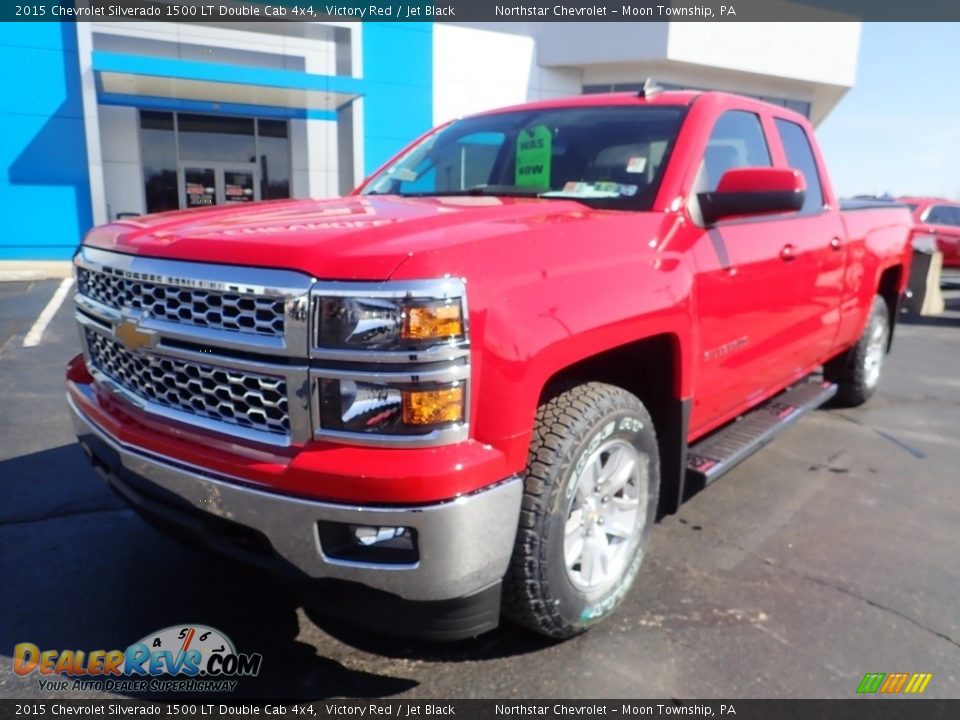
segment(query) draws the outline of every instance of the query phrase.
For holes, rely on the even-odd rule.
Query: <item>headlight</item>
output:
[[[459,380],[448,384],[405,386],[394,386],[341,379],[325,378],[320,380],[320,425],[325,430],[365,434],[424,435],[432,431],[462,424],[465,417],[465,383]]]
[[[396,446],[423,446],[457,442],[468,437],[467,419],[469,406],[468,387],[470,376],[469,334],[465,284],[461,279],[448,277],[442,279],[376,283],[316,283],[312,289],[312,390],[316,421],[315,437],[327,436],[343,441]]]
[[[315,346],[319,348],[342,349],[399,350],[465,339],[465,325],[461,298],[430,299],[426,298],[387,298],[319,297],[316,305]]]

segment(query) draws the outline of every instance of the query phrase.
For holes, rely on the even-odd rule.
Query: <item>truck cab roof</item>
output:
[[[732,109],[753,109],[759,112],[773,110],[779,115],[805,124],[809,122],[806,117],[795,111],[757,99],[737,94],[717,91],[673,90],[659,90],[655,92],[623,92],[599,93],[550,99],[518,104],[478,113],[474,116],[489,115],[536,109],[548,109],[572,107],[591,107],[616,105],[689,106],[696,102],[708,102],[721,107],[728,106]]]

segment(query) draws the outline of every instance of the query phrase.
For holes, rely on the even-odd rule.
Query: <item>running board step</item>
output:
[[[702,487],[714,481],[737,464],[771,441],[777,434],[803,415],[825,403],[837,393],[836,384],[822,381],[805,381],[791,387],[689,447],[687,458],[687,472],[688,486]]]

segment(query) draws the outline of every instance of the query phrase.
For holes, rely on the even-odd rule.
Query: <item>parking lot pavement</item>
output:
[[[927,697],[960,697],[960,621],[956,594],[960,583],[960,447],[956,438],[960,419],[960,284],[948,291],[946,315],[899,326],[880,393],[863,409],[815,411],[653,530],[648,555],[636,586],[615,618],[566,644],[549,643],[509,625],[473,641],[440,646],[388,640],[309,615],[271,578],[174,543],[152,530],[107,491],[73,443],[63,397],[63,366],[78,346],[67,303],[55,317],[37,348],[22,348],[22,337],[57,286],[55,282],[0,284],[0,619],[0,697],[96,696],[88,693],[40,693],[36,679],[15,676],[10,659],[16,642],[31,642],[45,649],[120,649],[155,630],[180,623],[205,623],[226,632],[242,652],[261,652],[265,659],[260,677],[241,681],[239,695],[270,698],[381,697],[618,698],[851,697],[865,672],[931,672]]]

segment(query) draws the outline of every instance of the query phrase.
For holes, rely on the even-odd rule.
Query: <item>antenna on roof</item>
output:
[[[663,88],[658,85],[654,79],[648,77],[644,82],[643,87],[637,92],[637,97],[642,98],[650,98],[663,90]]]

